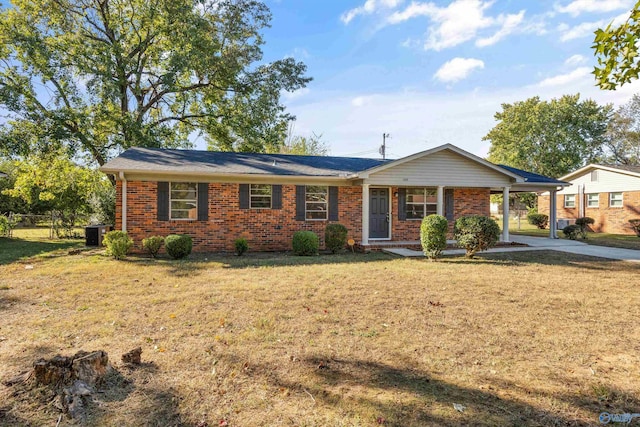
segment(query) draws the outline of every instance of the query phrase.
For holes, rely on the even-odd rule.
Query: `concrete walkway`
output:
[[[618,260],[634,262],[640,262],[640,250],[622,249],[609,247],[590,245],[582,242],[563,239],[552,239],[540,237],[522,236],[516,236],[512,235],[510,239],[514,242],[529,245],[525,247],[519,246],[509,246],[493,248],[480,253],[520,252],[529,251],[551,250],[582,255]],[[405,257],[424,257],[423,252],[402,248],[389,248],[382,251]],[[444,250],[442,255],[464,255],[466,251],[462,249]]]

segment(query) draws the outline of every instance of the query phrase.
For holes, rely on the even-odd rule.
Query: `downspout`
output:
[[[127,181],[125,177],[124,172],[120,171],[119,174],[119,178],[122,182],[122,231],[125,232],[127,231]]]
[[[579,217],[584,217],[585,215],[584,210],[585,212],[585,196],[584,185],[580,185],[578,186],[579,204]]]

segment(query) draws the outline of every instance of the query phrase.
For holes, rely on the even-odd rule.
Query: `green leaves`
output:
[[[623,24],[614,28],[611,23],[604,29],[596,29],[593,47],[598,64],[593,71],[598,86],[602,89],[609,90],[614,90],[618,87],[638,78],[639,67],[638,58],[638,38],[640,34],[640,1],[638,1],[633,8],[627,21]]]
[[[0,105],[12,113],[9,122],[0,132],[0,147],[12,154],[21,154],[25,149],[47,151],[49,145],[67,147],[71,153],[86,155],[87,159],[101,164],[123,149],[133,146],[164,147],[189,147],[189,136],[195,132],[203,134],[213,148],[262,151],[281,145],[292,117],[280,102],[280,93],[304,87],[311,80],[304,76],[306,66],[290,58],[268,63],[262,61],[262,31],[269,26],[270,12],[262,2],[251,0],[221,0],[216,2],[195,0],[14,0],[14,7],[0,13]],[[30,144],[18,144],[14,127],[22,134],[31,131]]]
[[[504,164],[553,177],[559,177],[581,166],[598,158],[602,153],[607,127],[612,109],[611,105],[601,106],[591,100],[581,101],[579,95],[564,95],[562,98],[542,102],[538,96],[512,104],[503,104],[501,112],[496,113],[495,118],[500,122],[482,139],[491,142],[489,158],[492,162]]]

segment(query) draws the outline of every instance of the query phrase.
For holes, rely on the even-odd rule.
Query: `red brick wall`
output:
[[[331,221],[295,221],[295,185],[282,185],[282,209],[239,209],[239,184],[209,183],[209,217],[208,221],[183,220],[157,221],[157,182],[129,181],[127,185],[127,231],[134,240],[136,249],[141,250],[141,239],[152,235],[187,234],[194,238],[194,251],[234,251],[234,240],[240,237],[247,238],[251,251],[290,250],[293,233],[300,230],[310,230],[318,234],[323,247],[325,225]],[[361,242],[362,210],[361,186],[339,187],[339,223],[344,224],[349,231],[349,238]],[[489,189],[454,189],[454,217],[475,214],[489,215]],[[392,239],[398,241],[419,241],[420,220],[398,221],[397,188],[391,189],[392,199]],[[121,207],[122,183],[117,181],[116,228],[122,227]]]
[[[586,206],[586,194],[584,204],[585,207],[584,212],[585,216],[593,218],[596,222],[590,227],[596,232],[600,232],[616,234],[635,234],[628,221],[636,218],[640,219],[640,191],[623,193],[623,207],[609,207],[609,193],[599,193],[599,208],[590,208]],[[576,195],[576,208],[564,208],[564,195],[557,195],[557,218],[562,219],[566,218],[571,219],[575,219],[579,217],[579,204],[578,195]],[[538,212],[549,215],[549,196],[538,196]]]
[[[142,239],[151,235],[188,234],[194,238],[194,251],[234,251],[234,240],[241,237],[247,238],[250,249],[255,251],[290,250],[293,233],[300,230],[309,230],[317,233],[323,246],[325,225],[331,221],[295,221],[295,185],[282,185],[282,209],[239,209],[239,184],[209,183],[209,217],[208,221],[183,220],[157,221],[156,182],[129,181],[127,185],[127,232],[134,240],[137,249],[141,248]],[[349,229],[349,237],[357,241],[361,240],[361,187],[339,187],[339,221]],[[117,201],[116,228],[121,229],[121,183],[117,182]]]

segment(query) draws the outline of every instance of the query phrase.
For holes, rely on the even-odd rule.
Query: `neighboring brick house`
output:
[[[104,165],[101,170],[116,177],[116,229],[126,230],[137,244],[147,236],[180,233],[192,235],[196,251],[233,251],[234,239],[246,237],[252,250],[286,250],[290,248],[293,232],[300,230],[316,231],[322,241],[326,223],[343,223],[348,229],[350,237],[367,249],[382,244],[418,242],[420,222],[424,215],[439,213],[447,217],[451,226],[457,217],[474,214],[489,215],[490,193],[495,192],[555,190],[562,182],[494,164],[448,144],[397,160],[389,160],[335,157],[131,148]],[[507,229],[502,239],[508,241]]]
[[[559,179],[573,184],[557,193],[557,216],[561,226],[579,217],[591,217],[596,221],[591,227],[593,231],[617,234],[635,234],[629,223],[629,219],[640,219],[640,166],[612,165],[590,164]],[[538,198],[538,209],[540,213],[549,213],[549,193],[543,193]]]

